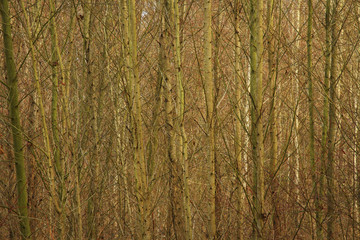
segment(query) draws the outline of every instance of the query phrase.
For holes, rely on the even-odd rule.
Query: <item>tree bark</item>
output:
[[[308,0],[307,3],[308,7],[307,30],[307,73],[308,91],[309,113],[309,152],[311,168],[312,181],[313,187],[313,191],[315,210],[315,217],[316,239],[320,240],[320,236],[321,224],[319,220],[319,210],[318,208],[319,204],[318,187],[317,166],[315,160],[315,141],[314,118],[314,97],[313,88],[312,73],[313,69],[312,56],[313,26],[313,4],[312,0]]]
[[[63,65],[62,64],[61,54],[59,49],[55,22],[56,14],[54,2],[53,0],[49,1],[51,15],[50,22],[51,43],[52,43],[51,49],[52,49],[51,55],[52,83],[52,93],[51,116],[51,128],[54,142],[53,151],[56,175],[58,179],[58,191],[57,196],[52,196],[56,199],[54,201],[58,203],[59,207],[56,209],[59,217],[58,226],[59,239],[64,240],[65,238],[65,217],[64,208],[65,204],[64,199],[65,199],[64,178],[64,162],[60,154],[61,150],[61,145],[59,133],[58,110],[58,104],[59,96],[58,98],[59,78],[59,65]],[[61,67],[62,76],[64,76],[63,69]],[[61,81],[66,81],[63,77]]]
[[[253,222],[253,235],[254,239],[263,239],[263,226],[265,217],[265,213],[263,212],[264,196],[264,159],[263,136],[263,125],[262,127],[263,119],[262,107],[263,95],[262,91],[263,51],[263,28],[262,30],[263,20],[262,16],[263,10],[263,0],[250,0],[250,62],[251,66],[250,81],[251,113],[251,142],[252,150],[253,172],[253,213],[254,217]]]
[[[188,166],[188,158],[187,141],[187,137],[184,124],[185,106],[185,93],[184,88],[182,66],[181,46],[180,35],[181,37],[180,26],[180,21],[179,0],[173,0],[173,12],[174,36],[175,69],[176,75],[176,100],[176,112],[177,116],[176,127],[176,132],[178,133],[177,140],[177,157],[181,164],[182,174],[181,172],[183,191],[183,208],[185,239],[190,240],[192,239],[192,229],[191,210],[188,177],[189,179]]]
[[[140,90],[137,54],[137,44],[136,17],[135,0],[129,0],[129,38],[130,66],[129,80],[131,91],[130,95],[132,104],[131,112],[133,121],[132,127],[133,141],[136,188],[136,196],[138,207],[138,228],[139,238],[144,239],[150,239],[151,236],[150,231],[150,218],[147,174],[144,154],[143,137],[141,114]]]
[[[268,81],[270,82],[271,100],[270,105],[269,128],[271,145],[270,154],[270,159],[271,195],[272,213],[271,211],[272,225],[272,229],[273,239],[279,239],[281,231],[280,226],[280,220],[278,210],[278,186],[277,167],[278,163],[277,156],[278,150],[277,131],[277,103],[276,96],[277,86],[276,82],[277,78],[277,65],[275,57],[275,40],[274,36],[276,32],[274,26],[274,0],[269,0],[267,3],[268,32],[267,43],[268,41],[268,66],[269,72]]]
[[[329,100],[329,119],[328,140],[327,144],[328,150],[328,161],[326,170],[327,186],[327,215],[328,219],[327,226],[327,239],[331,240],[335,238],[334,234],[335,210],[335,200],[334,171],[334,157],[335,151],[336,131],[335,133],[336,125],[336,111],[337,93],[336,88],[339,76],[338,75],[338,58],[337,43],[339,38],[338,17],[338,8],[339,0],[333,0],[332,12],[331,29],[331,57],[330,78],[329,93],[330,91]]]
[[[207,116],[206,114],[207,132],[207,142],[208,148],[207,159],[209,183],[208,184],[209,188],[208,217],[208,239],[216,239],[216,197],[215,154],[215,148],[214,105],[214,84],[213,75],[212,52],[212,13],[211,0],[205,0],[205,14],[204,19],[205,23],[204,32],[205,30],[204,37],[204,89],[205,93]]]
[[[17,188],[18,200],[17,198],[18,205],[20,230],[22,239],[31,239],[30,221],[28,215],[28,201],[27,184],[23,146],[23,139],[20,118],[18,94],[18,84],[17,71],[14,58],[12,36],[9,7],[8,0],[0,0],[0,8],[2,20],[2,28],[4,44],[5,64],[7,75],[7,81],[9,93],[8,97],[9,111],[10,116],[13,141],[13,149],[15,157],[15,163]]]
[[[241,52],[240,27],[240,18],[241,2],[240,0],[236,0],[234,4],[234,28],[235,48],[234,50],[235,54],[234,75],[236,87],[234,108],[235,116],[235,130],[234,134],[235,156],[235,184],[237,191],[237,204],[236,208],[237,212],[237,229],[236,236],[238,240],[242,240],[244,230],[243,226],[245,221],[243,216],[244,206],[243,207],[245,195],[243,181],[244,180],[243,176],[244,172],[243,170],[244,162],[242,156],[242,148],[244,144],[244,138],[245,131],[242,131],[241,118],[241,99],[243,91],[240,75],[241,75],[241,58],[240,60]]]

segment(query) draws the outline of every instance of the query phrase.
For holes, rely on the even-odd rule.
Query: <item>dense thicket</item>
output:
[[[14,1],[0,0],[2,27],[0,85],[0,239],[282,239],[360,239],[360,187],[359,130],[360,34],[360,4],[356,1],[328,0],[135,0],[18,0]]]

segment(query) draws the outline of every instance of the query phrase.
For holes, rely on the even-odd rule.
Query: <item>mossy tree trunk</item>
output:
[[[27,182],[25,168],[26,170],[25,164],[23,146],[23,142],[22,129],[20,119],[18,92],[18,84],[17,71],[14,58],[12,36],[9,6],[8,0],[0,0],[0,8],[2,20],[2,29],[4,44],[5,64],[7,75],[7,85],[9,93],[8,98],[8,103],[13,141],[13,148],[15,159],[15,164],[17,185],[19,220],[21,235],[22,239],[31,239],[30,221],[28,215],[28,203]]]

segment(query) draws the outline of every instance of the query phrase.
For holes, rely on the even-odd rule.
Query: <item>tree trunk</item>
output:
[[[19,215],[20,230],[22,239],[31,239],[30,221],[28,215],[28,203],[27,182],[25,168],[26,170],[25,164],[23,146],[23,141],[20,118],[18,95],[18,86],[17,71],[14,59],[13,46],[11,28],[10,16],[8,0],[0,0],[0,8],[2,20],[2,29],[4,42],[5,64],[7,75],[7,82],[9,91],[8,102],[9,112],[10,116],[13,141],[13,149],[15,157],[15,162],[17,189],[18,199],[17,199]]]
[[[335,131],[336,127],[336,106],[337,98],[336,93],[336,88],[339,76],[338,75],[338,61],[337,44],[339,36],[338,19],[338,6],[339,0],[333,0],[332,12],[331,29],[331,56],[330,79],[330,83],[329,88],[330,93],[329,100],[329,119],[328,140],[327,144],[328,150],[328,161],[326,170],[327,186],[327,215],[328,219],[327,226],[327,239],[331,240],[335,238],[334,233],[335,209],[335,205],[334,168],[334,161],[335,147],[336,135]]]
[[[247,92],[242,90],[243,89],[240,77],[241,73],[241,58],[240,60],[241,52],[240,29],[240,18],[241,2],[240,0],[236,0],[234,4],[234,28],[235,48],[234,50],[235,54],[234,75],[236,87],[234,108],[235,116],[235,130],[234,134],[235,156],[235,187],[237,190],[237,204],[236,208],[237,212],[237,227],[236,236],[238,240],[242,240],[244,228],[243,227],[245,221],[242,216],[244,209],[244,201],[245,195],[243,183],[244,178],[243,177],[244,172],[243,170],[244,162],[242,156],[243,152],[242,151],[243,144],[245,137],[241,135],[245,134],[245,131],[242,131],[241,118],[241,100],[242,92]]]
[[[294,91],[293,96],[295,108],[295,124],[294,135],[295,157],[295,176],[294,183],[296,191],[295,192],[295,204],[294,206],[298,205],[300,198],[300,171],[302,166],[300,166],[300,160],[299,125],[299,113],[300,91],[299,93],[300,87],[301,76],[299,73],[300,69],[300,65],[298,62],[299,54],[293,53],[295,59],[293,65],[295,65],[294,76],[294,80],[295,82],[294,87]],[[297,0],[295,5],[294,14],[295,40],[295,51],[298,52],[300,51],[300,24],[301,4],[301,0]],[[298,215],[299,210],[295,209],[294,225],[298,225],[299,224],[298,220],[299,214]]]
[[[318,208],[319,204],[318,187],[317,168],[315,160],[315,141],[314,118],[314,103],[312,73],[313,70],[312,55],[313,23],[313,6],[312,0],[307,1],[308,8],[307,31],[307,72],[308,90],[309,112],[309,153],[310,159],[312,180],[313,186],[313,191],[315,210],[316,239],[321,240],[320,236],[321,224],[319,220],[319,210]]]
[[[141,114],[141,110],[140,91],[137,54],[137,46],[136,17],[135,0],[130,0],[129,3],[129,46],[131,63],[130,66],[131,71],[129,75],[130,79],[129,81],[131,90],[130,94],[132,105],[131,112],[133,121],[132,126],[134,158],[136,185],[136,196],[138,207],[138,231],[140,239],[150,239],[151,236],[150,231],[150,215],[147,176],[146,165],[144,156],[143,137]]]
[[[208,220],[208,239],[216,239],[216,198],[215,155],[215,148],[214,107],[214,85],[213,76],[212,53],[212,23],[212,13],[211,0],[205,0],[205,14],[204,19],[205,23],[204,32],[205,30],[204,39],[204,84],[204,88],[205,94],[207,115],[206,119],[207,127],[207,142],[208,148],[207,159],[209,183],[209,187]]]
[[[264,196],[264,159],[263,136],[263,125],[262,127],[263,120],[262,107],[263,95],[262,91],[263,51],[263,31],[262,27],[263,23],[262,15],[263,9],[263,0],[251,0],[250,3],[250,62],[251,66],[250,85],[251,107],[251,142],[252,150],[253,172],[253,215],[254,213],[253,231],[254,239],[263,239],[263,226],[265,217],[265,213],[263,212]]]
[[[91,32],[90,28],[91,24],[91,11],[92,5],[91,0],[85,0],[83,3],[84,18],[83,21],[83,78],[89,87],[89,92],[87,105],[88,105],[90,114],[92,135],[92,146],[90,164],[91,179],[88,206],[87,225],[88,231],[87,235],[89,239],[97,239],[98,235],[99,219],[99,195],[100,187],[99,174],[100,176],[99,167],[99,148],[98,123],[97,108],[96,110],[97,102],[97,95],[96,90],[95,79],[92,74],[91,61]]]
[[[322,136],[321,145],[321,159],[320,174],[318,182],[319,182],[319,187],[317,199],[318,200],[314,203],[318,206],[315,206],[317,214],[316,218],[317,226],[317,238],[322,240],[323,236],[323,227],[324,215],[323,211],[324,207],[324,202],[325,192],[325,180],[327,148],[328,135],[329,123],[329,93],[330,85],[329,78],[330,80],[331,56],[331,25],[330,18],[331,4],[331,0],[327,0],[326,3],[325,29],[326,33],[325,46],[325,68],[324,87],[323,85],[324,91],[323,116]]]
[[[188,169],[188,159],[187,140],[187,136],[185,130],[184,123],[185,101],[185,95],[183,83],[182,60],[181,52],[180,29],[180,21],[179,0],[173,0],[173,12],[174,36],[175,69],[176,75],[176,96],[176,108],[177,119],[176,126],[176,132],[178,133],[177,140],[177,158],[181,165],[182,173],[183,199],[183,209],[185,238],[184,239],[188,240],[192,239],[191,207],[190,203],[189,188],[188,180],[189,176]]]
[[[277,170],[278,164],[277,155],[278,151],[277,132],[277,103],[276,96],[277,86],[276,82],[277,78],[277,65],[275,57],[275,40],[274,36],[276,32],[274,26],[274,0],[269,0],[267,3],[268,33],[267,41],[268,43],[268,62],[269,74],[268,79],[270,83],[271,99],[270,105],[269,128],[271,145],[270,154],[270,176],[271,181],[270,186],[271,190],[272,216],[271,214],[272,221],[272,225],[273,239],[279,239],[281,231],[280,226],[280,222],[278,210],[278,183]]]
[[[61,146],[59,132],[58,111],[58,107],[59,69],[59,65],[63,66],[62,65],[61,55],[58,45],[57,35],[55,21],[56,12],[55,11],[55,6],[53,0],[50,0],[49,3],[50,7],[50,11],[52,16],[50,20],[50,28],[52,48],[51,60],[52,78],[52,93],[51,116],[51,126],[53,138],[54,148],[53,154],[54,158],[55,168],[56,175],[58,179],[58,191],[57,196],[52,196],[55,198],[54,202],[58,202],[59,206],[56,210],[59,217],[58,226],[59,239],[64,240],[65,238],[65,217],[64,208],[65,204],[64,199],[65,199],[64,178],[64,162],[62,159],[60,154],[61,150]],[[63,69],[61,67],[62,72],[62,76],[64,76]],[[66,80],[62,77],[63,81]]]
[[[222,0],[218,0],[217,5],[217,10],[214,27],[215,29],[214,43],[213,66],[213,71],[214,93],[214,110],[213,114],[214,134],[214,140],[215,150],[214,154],[215,168],[215,182],[216,186],[215,193],[215,210],[216,232],[216,239],[220,238],[223,234],[221,229],[221,225],[222,221],[221,219],[223,210],[222,202],[221,185],[221,165],[218,157],[217,156],[216,142],[217,136],[217,130],[222,128],[218,125],[220,124],[217,117],[217,104],[219,100],[219,95],[220,87],[224,79],[222,78],[221,71],[220,61],[221,41],[221,22],[223,9],[223,5]]]

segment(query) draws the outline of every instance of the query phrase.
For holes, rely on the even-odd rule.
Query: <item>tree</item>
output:
[[[264,218],[265,218],[263,210],[264,198],[264,162],[263,129],[262,122],[263,114],[262,104],[263,98],[262,94],[263,58],[263,33],[262,29],[263,21],[262,15],[263,9],[263,2],[261,1],[252,0],[250,3],[250,56],[251,72],[250,77],[251,119],[251,142],[252,150],[253,172],[253,193],[254,191],[253,200],[253,218],[254,216],[253,229],[254,239],[263,239],[263,230]]]
[[[328,161],[326,170],[327,188],[327,214],[328,218],[327,227],[327,239],[334,239],[335,204],[334,197],[335,192],[334,181],[334,164],[335,146],[336,110],[336,104],[337,98],[336,93],[336,88],[339,77],[338,72],[338,62],[337,43],[339,38],[338,17],[338,6],[339,2],[338,0],[334,0],[332,8],[331,35],[331,57],[329,95],[329,114],[328,143]]]
[[[31,234],[30,223],[28,213],[28,203],[27,182],[25,168],[26,170],[23,147],[22,127],[20,122],[20,118],[18,94],[18,84],[17,71],[14,58],[13,47],[11,24],[10,19],[9,4],[7,0],[1,0],[0,4],[0,8],[2,20],[3,36],[4,41],[5,63],[7,75],[8,100],[9,116],[11,120],[11,125],[13,141],[13,148],[15,160],[16,176],[17,186],[18,202],[19,220],[21,235],[21,239],[31,239]]]
[[[179,0],[173,0],[173,9],[174,39],[174,45],[176,77],[176,103],[177,109],[176,108],[177,117],[176,115],[177,122],[176,120],[177,141],[177,158],[181,163],[182,175],[183,197],[184,214],[185,230],[185,240],[192,240],[192,228],[191,211],[189,191],[189,185],[188,180],[189,176],[188,163],[188,143],[187,136],[185,130],[184,124],[185,110],[185,97],[183,73],[182,67],[181,44],[180,37],[181,39],[180,26],[180,21]]]
[[[204,20],[204,65],[204,88],[206,103],[206,108],[207,138],[207,146],[208,148],[207,157],[209,184],[208,182],[209,190],[208,215],[208,231],[209,239],[216,239],[216,203],[216,198],[215,153],[215,130],[214,125],[215,121],[214,116],[214,87],[213,76],[212,53],[212,28],[211,30],[212,15],[211,0],[205,0],[204,11],[205,11]]]
[[[235,120],[235,131],[234,135],[235,155],[235,172],[237,189],[238,193],[237,200],[237,217],[238,215],[237,224],[237,237],[239,240],[243,239],[243,229],[244,219],[240,214],[244,208],[245,198],[245,194],[242,177],[244,172],[243,170],[244,164],[242,148],[244,144],[245,137],[243,136],[246,132],[242,130],[241,117],[241,100],[243,89],[241,79],[241,59],[240,61],[241,53],[240,26],[240,19],[241,1],[236,0],[234,4],[233,13],[234,11],[234,36],[235,42],[234,46],[235,58],[234,71],[236,88],[235,86],[235,102],[234,106]]]
[[[270,167],[272,203],[272,218],[273,238],[277,240],[280,236],[280,225],[278,209],[278,202],[277,196],[278,192],[277,188],[278,182],[277,172],[278,164],[277,158],[278,151],[277,134],[277,105],[276,92],[277,86],[276,82],[277,74],[277,64],[275,58],[275,40],[274,17],[274,0],[270,0],[272,1],[268,1],[267,7],[267,11],[268,27],[269,31],[267,39],[268,45],[268,64],[269,74],[268,79],[270,83],[271,96],[270,111],[269,122],[271,147],[270,152]]]
[[[162,0],[161,3],[162,15],[161,13],[162,28],[159,41],[160,45],[159,56],[159,78],[162,79],[158,81],[162,84],[163,91],[165,114],[165,120],[167,140],[167,156],[169,180],[169,203],[167,238],[172,238],[171,229],[173,228],[175,239],[185,239],[184,211],[182,191],[182,184],[180,170],[180,165],[176,148],[176,142],[177,138],[176,133],[176,124],[174,120],[175,114],[175,109],[172,97],[173,82],[172,79],[169,59],[171,58],[171,53],[173,49],[171,45],[171,30],[174,26],[173,17],[173,1],[169,0]]]
[[[307,30],[307,74],[308,90],[309,112],[309,127],[310,125],[309,134],[309,153],[310,159],[312,180],[313,186],[313,191],[315,205],[316,235],[317,239],[321,239],[321,226],[319,214],[319,205],[317,169],[315,159],[315,140],[314,117],[314,101],[312,73],[313,69],[312,56],[313,26],[313,4],[312,0],[308,0],[307,3],[308,7]]]
[[[129,13],[129,42],[130,68],[131,70],[129,76],[131,107],[132,131],[133,137],[134,161],[136,184],[136,196],[138,207],[138,226],[140,237],[143,239],[150,239],[149,203],[148,194],[148,187],[143,142],[143,134],[141,116],[141,110],[140,91],[137,52],[136,14],[135,0],[130,0],[128,9]]]

